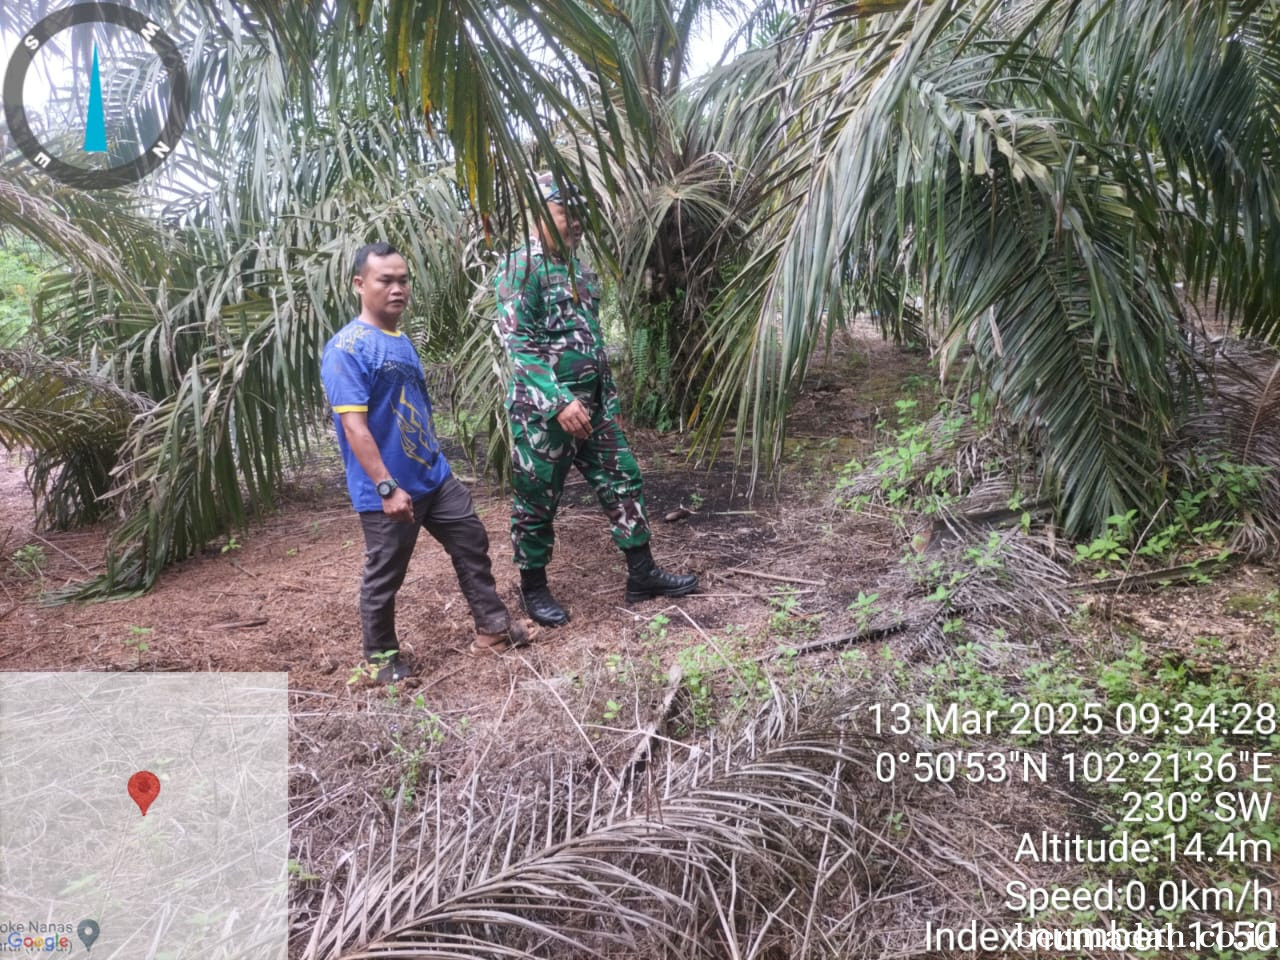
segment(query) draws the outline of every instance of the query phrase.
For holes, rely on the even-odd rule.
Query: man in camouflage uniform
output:
[[[619,403],[598,321],[601,288],[598,277],[573,256],[583,230],[573,206],[582,203],[574,187],[559,188],[549,172],[538,177],[539,191],[547,206],[547,222],[539,221],[529,245],[512,253],[496,278],[499,332],[514,369],[506,403],[513,436],[514,504],[511,525],[515,564],[521,571],[521,593],[526,611],[538,623],[552,627],[566,623],[570,616],[549,592],[545,569],[552,555],[554,517],[570,466],[575,464],[592,487],[611,524],[612,539],[626,554],[628,571],[626,599],[630,603],[658,596],[683,596],[697,588],[697,576],[672,574],[657,567],[651,555],[639,468],[618,423]]]

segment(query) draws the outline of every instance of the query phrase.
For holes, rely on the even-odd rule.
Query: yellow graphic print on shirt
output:
[[[432,432],[430,422],[422,419],[418,411],[406,397],[405,388],[402,386],[396,407],[396,414],[402,450],[407,457],[429,468],[434,464],[439,450],[439,446]]]

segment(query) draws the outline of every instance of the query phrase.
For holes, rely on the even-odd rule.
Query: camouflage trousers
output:
[[[644,545],[651,538],[642,495],[642,482],[639,467],[617,422],[598,405],[593,405],[591,436],[582,440],[576,439],[552,419],[512,417],[514,502],[511,525],[515,565],[521,569],[545,568],[551,558],[554,539],[553,522],[570,466],[576,466],[591,486],[610,523],[612,538],[621,550]]]

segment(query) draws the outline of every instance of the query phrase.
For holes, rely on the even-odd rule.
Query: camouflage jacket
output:
[[[598,319],[601,286],[598,276],[574,257],[561,262],[544,253],[536,237],[528,245],[512,253],[495,277],[498,308],[498,331],[511,362],[513,375],[507,394],[507,408],[513,418],[526,421],[534,417],[549,420],[577,397],[593,414],[602,404],[608,416],[618,415],[618,399]]]

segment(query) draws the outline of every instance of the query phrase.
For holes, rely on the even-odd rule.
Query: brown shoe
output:
[[[528,630],[522,621],[512,620],[503,632],[496,634],[478,634],[468,647],[468,653],[474,656],[499,656],[517,648],[529,645],[531,638]]]

